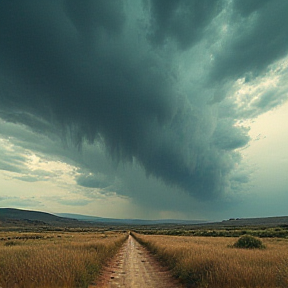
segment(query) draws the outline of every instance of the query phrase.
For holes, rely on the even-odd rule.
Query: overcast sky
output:
[[[0,0],[0,207],[12,207],[52,212],[65,212],[117,218],[172,218],[218,220],[230,218],[288,215],[288,31],[288,0],[59,0]]]

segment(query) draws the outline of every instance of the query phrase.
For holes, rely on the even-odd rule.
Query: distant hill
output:
[[[43,212],[34,211],[26,210],[11,208],[0,208],[0,222],[3,224],[15,224],[23,225],[27,224],[34,225],[42,225],[65,226],[67,225],[72,226],[76,225],[79,221],[75,219],[60,217],[49,213]]]
[[[56,215],[63,217],[77,219],[77,220],[86,221],[92,223],[106,223],[115,225],[119,224],[126,225],[147,225],[168,224],[174,224],[191,225],[195,224],[206,223],[205,221],[197,220],[189,220],[167,219],[154,220],[134,219],[124,219],[108,218],[104,218],[93,216],[82,215],[78,214],[60,213],[56,213]]]
[[[228,226],[262,226],[260,225],[267,226],[271,226],[288,225],[288,216],[279,216],[277,217],[272,217],[252,218],[238,218],[236,219],[232,218],[228,220],[223,220],[221,223],[221,225]]]
[[[159,225],[163,224],[188,225],[192,225],[201,223],[205,223],[203,221],[187,220],[177,220],[173,219],[155,220],[129,219],[100,218],[100,217],[83,215],[77,214],[61,213],[57,213],[54,215],[49,213],[43,212],[26,210],[11,208],[0,208],[0,223],[8,225],[24,226],[27,225],[43,225],[62,226],[66,226],[73,227],[77,226],[81,227],[85,226],[104,225],[102,224],[111,225]]]
[[[76,214],[62,213],[58,213],[54,215],[49,213],[43,212],[26,210],[11,208],[0,208],[0,225],[8,227],[11,226],[22,226],[29,225],[36,226],[41,225],[61,227],[88,227],[102,225],[114,226],[137,225],[155,226],[160,225],[170,227],[174,225],[187,225],[196,228],[196,227],[201,228],[209,227],[217,229],[223,227],[258,226],[273,226],[288,225],[288,216],[255,218],[241,218],[225,220],[221,222],[208,222],[197,220],[184,220],[170,219],[154,220],[132,219],[125,219],[105,218]]]

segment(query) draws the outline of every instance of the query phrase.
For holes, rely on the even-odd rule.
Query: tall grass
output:
[[[15,287],[24,288],[30,288],[39,287],[43,288],[64,287],[87,287],[91,281],[95,280],[102,266],[108,259],[114,255],[125,240],[127,235],[115,233],[104,234],[90,233],[62,233],[57,235],[48,234],[44,237],[34,239],[22,236],[18,237],[6,237],[7,241],[4,240],[0,241],[0,287],[7,288]]]
[[[158,256],[159,259],[172,270],[174,276],[182,280],[188,287],[235,288],[261,288],[288,288],[288,241],[283,239],[262,239],[267,248],[263,250],[254,249],[254,250],[231,248],[237,238],[225,238],[217,237],[213,238],[199,237],[145,235],[135,234],[136,238]]]

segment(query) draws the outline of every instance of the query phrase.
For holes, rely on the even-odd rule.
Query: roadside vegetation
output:
[[[27,233],[15,232],[0,232],[0,287],[5,288],[15,287],[20,288],[30,288],[39,287],[43,288],[74,287],[86,287],[97,278],[102,267],[119,249],[127,237],[127,233],[113,232],[67,232],[62,231],[58,232]]]
[[[251,237],[246,237],[240,241],[241,248],[235,248],[239,243],[239,238],[211,237],[187,237],[179,236],[147,235],[133,233],[133,235],[138,241],[146,246],[162,263],[170,268],[175,277],[179,279],[189,287],[219,287],[223,288],[240,287],[255,288],[259,287],[264,288],[288,288],[288,240],[276,238],[275,239],[267,238],[261,240]],[[245,243],[249,245],[261,245],[252,249],[244,249]],[[254,249],[264,247],[265,244],[266,249]]]
[[[288,238],[288,225],[280,225],[275,227],[257,226],[250,226],[238,227],[240,226],[223,227],[219,226],[215,227],[204,226],[196,227],[194,226],[190,228],[187,224],[187,226],[178,226],[166,228],[156,227],[155,228],[151,227],[143,228],[139,229],[139,228],[134,229],[135,232],[148,235],[163,235],[186,236],[221,237],[239,237],[243,235],[249,235],[261,238]]]

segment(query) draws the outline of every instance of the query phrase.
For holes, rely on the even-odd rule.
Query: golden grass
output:
[[[127,237],[127,234],[119,233],[69,233],[62,232],[60,233],[7,233],[0,233],[0,264],[0,287],[7,288],[28,288],[41,287],[45,288],[68,287],[87,287],[91,281],[95,280],[104,263],[115,254]]]
[[[281,288],[288,288],[288,239],[262,239],[267,248],[262,250],[256,249],[253,250],[232,248],[230,246],[234,244],[237,238],[225,238],[217,237],[213,238],[201,237],[169,236],[135,234],[135,236],[153,252],[156,254],[161,261],[170,267],[175,277],[179,278],[190,287],[229,288],[252,288]]]

